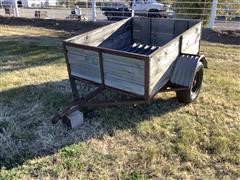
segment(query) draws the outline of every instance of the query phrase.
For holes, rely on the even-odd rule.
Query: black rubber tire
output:
[[[176,92],[177,98],[179,102],[184,103],[190,103],[197,99],[198,95],[199,95],[202,84],[204,69],[204,67],[202,63],[200,62],[198,62],[194,75],[194,78],[191,86],[189,90],[179,91]]]
[[[110,21],[114,19],[113,17],[113,13],[109,12],[107,14],[106,12],[107,19]]]

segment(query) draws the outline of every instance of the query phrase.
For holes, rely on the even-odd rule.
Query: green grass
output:
[[[108,108],[82,109],[87,113],[86,122],[82,128],[75,130],[69,130],[60,123],[52,126],[50,120],[57,110],[66,107],[71,101],[71,93],[62,48],[58,43],[48,41],[39,44],[33,37],[32,39],[15,41],[11,38],[0,41],[1,52],[0,57],[1,66],[0,83],[0,166],[0,179],[26,179],[37,178],[44,179],[67,178],[74,179],[78,178],[87,179],[146,179],[153,178],[157,179],[176,178],[190,179],[195,178],[207,179],[218,178],[240,178],[240,115],[239,111],[240,101],[240,46],[217,44],[202,42],[202,53],[206,55],[209,65],[205,72],[203,86],[198,100],[192,104],[184,105],[177,102],[174,93],[167,93],[159,94],[153,104],[140,106],[124,106]],[[80,88],[84,93],[91,87],[85,86]],[[121,95],[107,93],[104,95],[117,97]]]

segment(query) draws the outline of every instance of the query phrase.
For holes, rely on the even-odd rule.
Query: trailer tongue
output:
[[[177,97],[180,102],[189,103],[195,100],[199,94],[203,77],[203,66],[207,66],[204,56],[200,56],[199,52],[202,22],[193,21],[166,19],[154,19],[139,17],[133,17],[72,38],[65,40],[64,43],[65,54],[74,101],[67,109],[53,118],[53,124],[61,119],[73,128],[76,121],[81,117],[81,114],[74,112],[81,107],[108,106],[114,105],[150,103],[158,92],[167,91],[176,91]],[[134,98],[120,101],[113,100],[97,101],[93,98],[106,89],[110,89],[127,94]],[[98,88],[84,97],[80,97],[77,89],[76,82],[78,80],[96,85]]]

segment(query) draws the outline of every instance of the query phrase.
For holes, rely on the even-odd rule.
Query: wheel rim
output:
[[[113,14],[112,13],[108,13],[108,18],[109,20],[113,20]]]
[[[192,92],[196,92],[198,90],[199,78],[199,72],[197,72],[196,76],[194,78],[192,86]]]
[[[194,100],[198,95],[201,87],[203,75],[203,69],[199,69],[199,70],[195,75],[191,88],[191,93]]]

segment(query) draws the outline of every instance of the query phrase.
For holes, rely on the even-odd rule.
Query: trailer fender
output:
[[[200,56],[199,59],[200,63],[201,61],[203,65],[205,67],[203,68],[208,68],[208,64],[206,59],[205,56]]]
[[[190,88],[194,77],[197,65],[200,61],[205,67],[207,66],[207,62],[204,56],[194,55],[180,55],[177,59],[173,69],[172,74],[170,80],[170,82],[176,85],[182,86]]]

